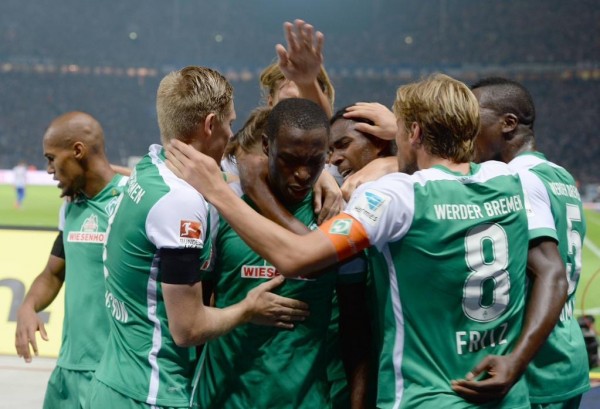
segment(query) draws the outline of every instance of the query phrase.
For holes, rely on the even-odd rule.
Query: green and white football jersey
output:
[[[188,407],[190,403],[191,383],[196,362],[195,348],[179,348],[173,340],[169,329],[162,291],[160,261],[157,251],[162,248],[180,248],[197,249],[199,257],[206,239],[207,204],[202,196],[188,184],[174,175],[165,165],[164,151],[160,145],[152,145],[149,152],[135,168],[126,187],[111,225],[105,251],[105,305],[111,317],[111,331],[106,351],[95,374],[99,381],[122,394],[150,405],[173,407]]]
[[[530,226],[530,238],[550,237],[558,241],[559,252],[565,264],[568,283],[568,298],[555,328],[530,364],[525,375],[530,393],[531,403],[547,403],[561,401],[583,393],[589,389],[588,361],[586,348],[582,333],[577,321],[573,315],[575,304],[575,294],[581,270],[582,246],[586,231],[582,202],[573,177],[563,168],[547,160],[541,153],[530,152],[518,156],[509,163],[510,168],[519,173],[537,222],[536,226]]]
[[[206,408],[325,408],[329,399],[326,387],[329,348],[326,339],[330,322],[333,293],[338,275],[335,267],[315,278],[287,279],[283,285],[275,290],[277,294],[306,302],[310,307],[311,315],[303,322],[297,323],[292,331],[251,324],[245,324],[218,338],[208,342],[205,346],[198,370],[198,381],[193,407]],[[252,251],[223,218],[219,225],[216,243],[217,254],[214,273],[216,307],[222,308],[235,304],[244,299],[250,290],[279,274],[274,267]],[[299,220],[310,228],[316,228],[312,193],[296,206],[288,206],[288,210]],[[241,196],[241,187],[233,184],[232,188]],[[245,201],[253,205],[248,196],[242,196]]]
[[[360,187],[354,194],[345,211],[360,223],[376,252],[369,250],[369,255],[377,257],[371,264],[374,269],[379,329],[383,336],[379,360],[377,406],[383,408],[460,408],[475,407],[451,391],[451,380],[462,378],[488,354],[504,355],[511,351],[520,333],[524,310],[525,276],[528,248],[528,225],[525,202],[520,180],[501,162],[488,162],[481,165],[471,164],[470,175],[461,175],[439,165],[410,175],[395,173]],[[499,408],[529,408],[528,393],[524,380],[519,380],[503,400],[476,407]],[[353,219],[335,221],[328,234],[347,234]],[[378,286],[379,280],[388,282]]]
[[[92,198],[78,197],[73,200],[65,203],[61,210],[59,229],[63,231],[63,241],[66,262],[65,281],[65,306],[61,346],[57,366],[71,370],[92,371],[96,369],[106,345],[109,331],[109,322],[104,305],[104,280],[102,258],[102,251],[106,236],[109,217],[114,211],[119,196],[127,179],[117,174],[102,191]]]

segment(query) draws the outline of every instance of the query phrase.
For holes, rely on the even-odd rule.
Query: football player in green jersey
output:
[[[443,75],[436,75],[424,81],[399,87],[394,107],[397,123],[398,167],[411,174],[395,173],[363,186],[355,192],[343,213],[307,235],[299,237],[262,217],[225,188],[215,161],[174,140],[168,148],[170,167],[202,193],[250,246],[288,276],[302,275],[349,257],[370,246],[377,247],[381,260],[379,273],[389,278],[389,291],[380,307],[385,326],[384,348],[379,358],[378,407],[471,407],[483,403],[485,407],[529,407],[527,387],[520,377],[558,319],[565,297],[556,297],[552,287],[559,287],[566,297],[564,270],[537,249],[528,255],[526,203],[519,179],[504,163],[490,162],[479,165],[469,162],[479,125],[479,108],[474,96],[465,84]],[[534,291],[529,302],[535,304],[523,318],[526,266],[540,291]]]
[[[290,279],[278,292],[282,295],[304,301],[310,305],[312,315],[291,332],[248,325],[238,328],[218,339],[211,341],[206,345],[198,377],[198,406],[220,408],[255,407],[329,407],[327,388],[327,366],[333,351],[328,346],[326,338],[332,309],[332,296],[337,281],[348,282],[361,273],[342,268],[339,274],[334,267],[313,278]],[[312,200],[312,189],[326,161],[329,135],[329,122],[323,110],[312,101],[296,98],[287,98],[278,103],[269,114],[262,140],[263,149],[267,157],[267,184],[276,198],[302,226],[301,234],[317,227]],[[225,307],[238,301],[251,289],[270,277],[279,275],[276,269],[249,248],[224,220],[219,225],[216,242],[215,297],[217,307]],[[236,184],[232,186],[247,203],[263,208]],[[287,222],[264,210],[264,214],[286,226]]]
[[[18,313],[16,336],[16,347],[18,355],[31,362],[30,345],[37,356],[38,350],[35,331],[39,331],[42,339],[49,340],[44,325],[36,313],[50,305],[65,284],[65,306],[62,342],[56,367],[49,380],[44,402],[44,408],[70,407],[75,408],[82,407],[87,398],[88,387],[106,344],[108,333],[108,319],[104,305],[104,280],[102,262],[102,246],[106,233],[109,215],[114,209],[118,196],[127,180],[113,171],[105,155],[103,131],[99,123],[90,115],[80,112],[71,112],[54,119],[43,137],[44,154],[48,162],[47,170],[57,181],[62,195],[70,198],[61,210],[60,230],[43,272],[35,279]]]
[[[292,329],[294,321],[303,319],[307,315],[306,304],[268,292],[283,282],[280,276],[251,290],[239,303],[220,309],[204,306],[200,278],[204,260],[210,259],[210,218],[206,201],[199,193],[165,167],[163,146],[152,145],[133,171],[112,219],[104,255],[106,294],[106,308],[110,316],[110,334],[105,352],[98,366],[88,402],[89,408],[112,407],[189,407],[193,373],[196,362],[196,346],[223,334],[248,321]],[[210,68],[191,66],[170,73],[162,79],[157,92],[157,115],[163,145],[174,139],[183,141],[216,160],[220,159],[231,132],[231,125],[235,117],[232,88],[223,75]]]
[[[579,407],[582,394],[589,389],[589,381],[586,348],[580,328],[573,314],[576,290],[581,269],[581,252],[586,229],[582,204],[574,179],[565,169],[547,160],[544,155],[536,151],[534,133],[535,109],[532,96],[522,84],[505,78],[485,78],[471,87],[480,104],[481,118],[481,128],[477,141],[477,156],[479,160],[497,160],[505,162],[515,171],[519,173],[533,210],[538,214],[540,223],[529,233],[539,241],[557,242],[562,261],[566,268],[568,286],[568,296],[559,320],[554,329],[525,372],[532,408],[562,408],[567,409]]]

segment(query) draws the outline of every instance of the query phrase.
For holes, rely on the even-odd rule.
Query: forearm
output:
[[[262,215],[288,230],[297,234],[303,235],[311,231],[307,227],[297,219],[277,200],[273,193],[266,184],[258,183],[254,183],[251,187],[245,188],[245,193],[252,199],[259,209]]]
[[[564,266],[554,243],[546,243],[531,249],[528,264],[528,270],[530,281],[530,292],[526,310],[522,332],[512,353],[524,371],[529,362],[535,355],[555,326],[566,301],[568,284],[566,280]]]
[[[42,311],[49,306],[59,293],[64,281],[64,276],[59,274],[53,274],[46,268],[33,282],[24,300],[22,305],[27,308],[31,308],[36,312]]]
[[[185,342],[180,346],[190,346],[199,345],[223,335],[229,332],[239,325],[246,323],[250,320],[251,314],[243,301],[239,303],[222,309],[206,306],[202,306],[195,318],[195,323],[191,326],[191,330]]]
[[[273,264],[283,276],[296,276],[319,270],[338,261],[334,246],[320,232],[313,232],[308,235],[302,236],[292,233],[264,217],[258,214],[239,198],[229,189],[219,189],[218,193],[208,198],[211,203],[217,208],[221,216],[225,218],[239,235],[253,250]],[[318,246],[315,252],[315,239],[324,245]]]
[[[192,285],[178,284],[162,284],[164,298],[171,335],[177,345],[184,347],[199,345],[226,333],[237,326],[248,321],[251,315],[247,302],[243,301],[230,307],[219,309],[204,305],[202,291],[202,284],[198,282]]]
[[[321,89],[316,78],[312,83],[304,84],[297,84],[299,91],[299,95],[301,98],[308,99],[318,104],[325,112],[329,119],[333,114],[332,109],[331,102]]]

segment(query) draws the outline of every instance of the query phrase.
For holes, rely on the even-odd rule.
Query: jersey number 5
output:
[[[581,271],[582,261],[582,240],[578,231],[573,229],[573,222],[581,222],[581,212],[579,207],[568,203],[566,207],[567,227],[568,253],[568,259],[573,261],[573,264],[569,262],[566,263],[566,270],[568,285],[568,295],[570,296],[575,290]]]

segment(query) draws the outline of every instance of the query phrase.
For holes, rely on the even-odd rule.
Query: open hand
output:
[[[283,284],[285,280],[283,276],[278,276],[252,289],[247,295],[245,301],[250,304],[250,310],[253,316],[251,322],[262,325],[274,326],[279,328],[290,329],[294,329],[294,322],[303,321],[309,314],[307,303],[277,295],[270,291]]]

